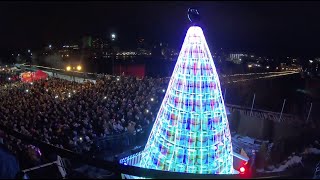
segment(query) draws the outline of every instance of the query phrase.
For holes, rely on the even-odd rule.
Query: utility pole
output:
[[[254,106],[255,98],[255,92],[254,94],[252,104],[250,112],[250,116],[252,116],[252,111]]]
[[[281,119],[284,108],[286,101],[286,100],[285,98],[283,104],[282,108],[279,119],[279,123],[281,120]]]
[[[308,114],[307,118],[306,123],[308,123],[310,115],[312,109],[312,105],[314,104],[311,103]]]

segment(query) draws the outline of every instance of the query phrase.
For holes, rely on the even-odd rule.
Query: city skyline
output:
[[[202,19],[201,26],[207,35],[209,47],[214,48],[223,48],[230,51],[241,51],[276,56],[318,56],[317,44],[320,40],[320,25],[316,22],[320,15],[316,13],[320,7],[320,3],[316,2],[196,2],[189,1],[185,2],[128,2],[122,1],[120,2],[14,2],[2,2],[0,9],[0,21],[2,25],[0,32],[3,36],[0,49],[17,48],[40,48],[49,44],[62,44],[78,40],[87,35],[104,37],[109,38],[111,33],[116,33],[118,39],[122,46],[127,48],[135,45],[137,38],[142,37],[151,42],[162,41],[169,43],[174,48],[179,49],[185,32],[190,24],[187,15],[187,8],[192,7],[198,8]]]

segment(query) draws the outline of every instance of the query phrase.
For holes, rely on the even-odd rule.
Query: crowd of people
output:
[[[0,69],[0,89],[3,89],[7,87],[6,85],[10,82],[15,82],[19,80],[19,75],[13,71],[8,68],[4,68]]]
[[[139,80],[133,77],[123,77],[104,76],[96,80],[96,83],[90,82],[78,83],[71,81],[50,77],[48,79],[30,83],[16,82],[8,82],[10,89],[0,91],[0,112],[1,124],[16,131],[29,136],[58,147],[73,150],[77,149],[81,145],[86,144],[82,147],[84,151],[90,151],[93,140],[127,132],[130,133],[135,133],[136,129],[142,128],[154,121],[166,88],[168,82],[160,79],[146,78]],[[30,145],[25,144],[12,136],[6,135],[3,140],[10,150],[18,154],[30,148]]]

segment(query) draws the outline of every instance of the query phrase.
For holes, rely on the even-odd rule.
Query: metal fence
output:
[[[76,152],[85,154],[94,155],[102,153],[107,151],[111,151],[114,153],[120,153],[133,147],[139,145],[145,144],[146,142],[152,127],[152,124],[145,126],[140,129],[138,129],[133,133],[127,132],[120,134],[112,135],[106,136],[108,137],[94,139],[91,143],[87,143],[79,144],[75,149]],[[85,150],[85,147],[90,147],[89,151]]]

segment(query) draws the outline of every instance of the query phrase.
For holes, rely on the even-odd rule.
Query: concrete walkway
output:
[[[74,82],[82,83],[86,81],[90,81],[91,82],[96,83],[96,80],[92,79],[87,79],[79,77],[73,76],[75,77],[69,76],[71,75],[67,75],[60,73],[56,73],[52,74],[54,73],[49,71],[43,71],[46,72],[50,77],[54,77],[67,80],[70,81],[76,81]]]

